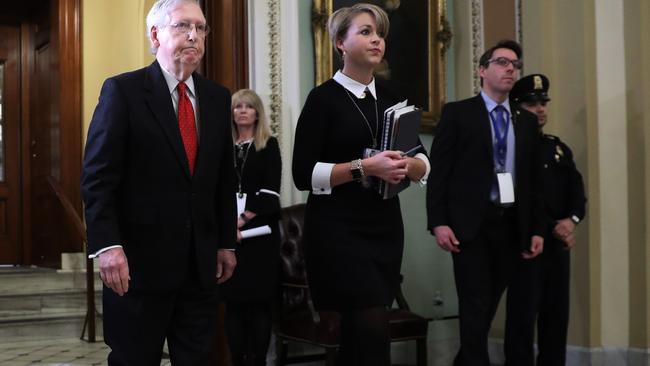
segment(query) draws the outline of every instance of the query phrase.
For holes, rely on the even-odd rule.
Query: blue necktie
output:
[[[508,123],[505,117],[507,110],[502,105],[498,105],[492,110],[491,114],[494,130],[495,139],[494,152],[495,161],[497,170],[504,171],[506,167],[507,145]]]

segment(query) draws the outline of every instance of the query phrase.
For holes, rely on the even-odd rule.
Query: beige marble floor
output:
[[[106,358],[109,351],[108,347],[102,342],[90,343],[76,339],[54,339],[50,340],[29,341],[12,343],[0,343],[0,365],[5,366],[92,366],[107,365]],[[166,366],[171,365],[168,360],[163,360],[160,366]]]

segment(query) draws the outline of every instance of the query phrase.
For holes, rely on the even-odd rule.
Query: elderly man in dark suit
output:
[[[227,281],[236,265],[233,250],[236,238],[236,209],[232,147],[230,128],[230,96],[226,89],[202,77],[195,72],[204,53],[204,41],[209,29],[202,11],[196,0],[158,0],[147,15],[147,26],[156,61],[146,68],[115,76],[105,81],[88,133],[82,177],[82,190],[85,203],[90,256],[99,258],[101,277],[104,283],[104,338],[111,349],[108,365],[160,365],[163,344],[167,339],[172,365],[209,365],[215,333],[217,300],[217,282]]]
[[[520,46],[516,42],[506,40],[487,50],[480,59],[479,72],[482,82],[482,92],[474,97],[444,105],[431,150],[431,164],[432,174],[428,182],[427,195],[428,226],[441,248],[452,253],[455,279],[459,302],[460,332],[461,345],[454,366],[489,366],[487,343],[488,332],[499,301],[519,257],[533,258],[543,251],[544,222],[541,213],[542,202],[536,186],[539,175],[537,122],[535,116],[509,103],[508,95],[522,66]]]

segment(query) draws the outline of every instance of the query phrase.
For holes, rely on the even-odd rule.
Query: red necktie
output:
[[[186,84],[182,82],[178,84],[177,89],[179,97],[178,110],[178,117],[181,136],[183,142],[189,165],[190,174],[193,175],[194,168],[197,151],[197,132],[194,111],[191,103],[186,93]]]

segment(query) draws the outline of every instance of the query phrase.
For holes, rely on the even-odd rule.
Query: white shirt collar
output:
[[[492,100],[482,89],[481,94],[481,95],[484,101],[488,111],[489,112],[491,113],[494,108],[498,105],[499,105],[496,101]],[[509,98],[502,103],[500,104],[508,111],[508,115],[512,114],[511,113],[510,107]]]
[[[170,95],[174,92],[180,82],[176,78],[161,65],[161,70],[163,71],[163,75],[165,79],[169,89]],[[192,96],[196,97],[195,88],[192,75],[190,75],[184,82]]]
[[[333,79],[358,98],[362,98],[366,89],[367,88],[375,99],[377,99],[375,84],[375,80],[374,76],[372,80],[367,86],[351,78],[344,74],[339,70],[334,75]]]

